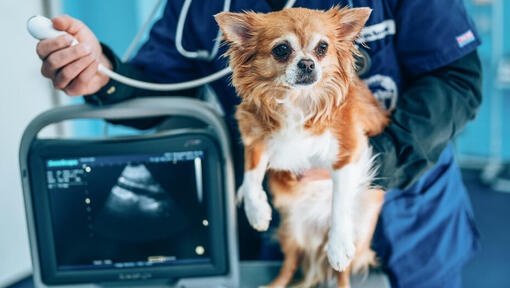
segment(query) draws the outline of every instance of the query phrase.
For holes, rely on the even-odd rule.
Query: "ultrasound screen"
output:
[[[108,156],[61,159],[45,159],[46,180],[49,196],[57,265],[59,270],[102,269],[127,268],[168,265],[211,263],[211,236],[207,210],[207,196],[202,171],[202,167],[205,156],[203,150],[160,154]]]

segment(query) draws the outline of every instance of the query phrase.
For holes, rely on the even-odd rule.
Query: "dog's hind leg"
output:
[[[340,288],[350,288],[350,271],[351,269],[349,265],[344,271],[338,272],[338,271],[336,272],[337,276],[337,287]]]
[[[281,239],[281,244],[282,250],[284,254],[284,260],[279,274],[275,280],[268,285],[262,287],[267,288],[282,288],[286,287],[291,281],[298,267],[300,262],[301,250],[295,241],[291,239]],[[284,236],[279,238],[285,238]]]
[[[384,200],[384,191],[376,189],[371,189],[359,196],[355,214],[356,224],[357,244],[356,246],[357,252],[353,261],[351,264],[351,269],[353,274],[359,274],[361,273],[367,275],[369,268],[377,265],[377,261],[375,253],[371,248],[371,244],[378,219]]]
[[[298,181],[295,175],[288,171],[281,171],[269,170],[268,183],[272,194],[275,207],[279,208],[281,220],[280,226],[278,230],[278,236],[281,248],[284,255],[284,260],[278,276],[268,285],[263,287],[272,288],[282,288],[287,286],[291,281],[300,263],[302,254],[302,249],[290,233],[289,223],[285,220],[288,216],[287,213],[283,212],[285,210],[284,206],[288,205],[293,199],[295,193],[297,193]]]

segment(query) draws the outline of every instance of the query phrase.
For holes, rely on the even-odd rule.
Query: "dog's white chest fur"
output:
[[[287,123],[284,128],[278,131],[267,140],[266,145],[267,153],[269,161],[269,167],[278,170],[287,170],[296,173],[300,173],[315,167],[322,167],[329,168],[336,158],[338,153],[338,142],[334,137],[330,130],[326,130],[322,135],[312,135],[300,125],[292,123]]]

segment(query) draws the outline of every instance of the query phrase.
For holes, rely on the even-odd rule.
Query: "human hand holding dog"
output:
[[[244,203],[244,209],[250,224],[253,228],[259,231],[265,231],[268,229],[271,218],[271,208],[267,199],[267,193],[262,188],[261,184],[252,183],[248,183],[248,181],[244,181],[237,193],[237,201],[239,204]],[[328,169],[321,169],[312,169],[307,171],[299,177],[299,182],[302,183],[331,179],[330,172]]]
[[[54,88],[62,90],[69,96],[75,96],[89,94],[93,94],[108,83],[109,77],[103,74],[98,71],[98,65],[101,64],[110,69],[112,68],[111,63],[103,53],[101,46],[97,38],[94,34],[85,24],[78,20],[66,15],[61,15],[52,20],[54,27],[58,30],[64,31],[69,34],[49,39],[41,40],[37,45],[36,51],[42,62],[41,73],[52,81]],[[80,43],[71,47],[74,38]]]
[[[330,171],[329,169],[321,168],[317,168],[315,169],[311,169],[303,173],[299,178],[299,182],[304,183],[313,181],[317,181],[331,179]]]

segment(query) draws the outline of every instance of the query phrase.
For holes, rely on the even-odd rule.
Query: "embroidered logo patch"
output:
[[[395,82],[391,77],[381,74],[377,74],[363,80],[364,82],[369,88],[372,92],[374,96],[385,109],[388,110],[395,108],[398,96],[398,91],[397,86]]]
[[[396,34],[396,28],[395,21],[391,19],[373,25],[364,27],[358,37],[357,42],[362,43],[370,42],[385,38],[387,36]]]
[[[461,48],[474,41],[475,41],[475,37],[472,31],[473,30],[469,30],[464,33],[456,37],[456,41],[457,41],[459,47]]]

